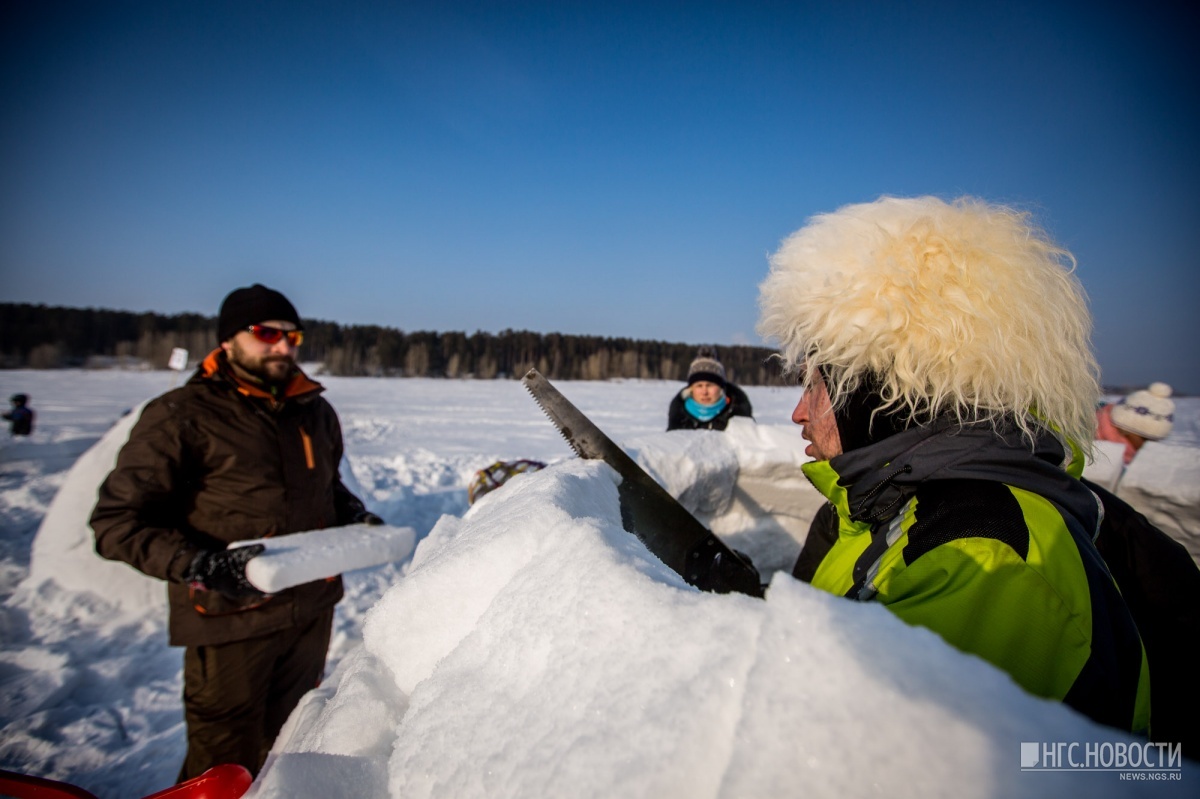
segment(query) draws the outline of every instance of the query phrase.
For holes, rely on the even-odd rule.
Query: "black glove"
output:
[[[187,583],[198,583],[206,589],[216,591],[232,599],[241,599],[266,596],[250,583],[245,574],[246,563],[252,558],[262,553],[265,548],[261,543],[248,546],[214,552],[210,551],[202,552],[192,560],[185,578]]]
[[[365,524],[371,526],[380,526],[385,524],[385,521],[377,515],[365,509],[353,516],[352,523],[357,524]]]

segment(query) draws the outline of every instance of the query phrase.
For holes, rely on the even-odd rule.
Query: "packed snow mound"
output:
[[[765,579],[778,570],[790,571],[805,539],[813,515],[825,501],[804,476],[799,466],[811,459],[804,454],[805,443],[799,427],[759,424],[745,417],[733,417],[725,431],[674,431],[635,437],[622,446],[632,458],[700,521],[733,547],[749,556]]]
[[[1112,492],[1146,516],[1149,521],[1185,546],[1196,562],[1200,565],[1200,447],[1147,441],[1127,466],[1123,464],[1124,444],[1117,442],[1095,441],[1094,460],[1085,467],[1084,476]]]
[[[1117,495],[1144,514],[1154,524],[1183,544],[1200,564],[1200,449],[1176,446],[1150,441],[1142,447],[1127,469],[1118,486]]]
[[[293,715],[249,796],[261,799],[309,794],[327,797],[730,796],[813,795],[864,796],[902,776],[905,794],[975,796],[1119,795],[1128,789],[1109,774],[1022,773],[1019,755],[1022,741],[1115,741],[1123,738],[1058,704],[1029,696],[998,669],[952,648],[928,630],[909,627],[879,605],[851,603],[776,573],[764,601],[744,596],[700,593],[669,571],[620,525],[615,473],[601,462],[569,460],[514,479],[476,504],[460,519],[446,516],[419,545],[408,573],[367,614],[362,650],[322,690],[311,693]]]
[[[1113,493],[1117,492],[1120,480],[1125,470],[1124,459],[1125,444],[1118,442],[1096,440],[1093,444],[1093,459],[1085,464],[1083,477]]]
[[[722,431],[699,430],[659,433],[631,440],[622,447],[642,468],[697,518],[715,516],[728,510],[739,473],[739,462],[729,436]]]
[[[167,604],[166,593],[162,582],[146,576],[127,564],[103,559],[95,551],[93,534],[88,522],[96,502],[98,489],[115,464],[119,451],[126,441],[144,406],[145,402],[124,415],[88,450],[71,467],[62,487],[47,510],[32,545],[29,575],[21,587],[22,592],[47,592],[50,582],[70,592],[93,593],[117,611],[137,615],[155,613],[165,617]]]

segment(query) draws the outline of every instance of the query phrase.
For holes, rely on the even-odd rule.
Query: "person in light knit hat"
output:
[[[760,288],[760,334],[777,341],[785,373],[795,374],[804,390],[792,415],[809,444],[803,474],[829,501],[829,529],[819,552],[801,551],[813,566],[806,579],[815,587],[852,600],[878,602],[903,621],[932,630],[951,645],[993,663],[1034,695],[1061,701],[1096,721],[1127,730],[1146,731],[1150,718],[1149,670],[1136,622],[1092,540],[1101,522],[1100,501],[1078,478],[1093,436],[1099,372],[1089,343],[1091,319],[1072,257],[1021,211],[966,197],[955,200],[886,197],[817,216],[783,241]]]
[[[1133,392],[1115,403],[1102,406],[1096,413],[1096,440],[1125,444],[1124,462],[1127,466],[1146,442],[1161,440],[1170,434],[1173,424],[1174,404],[1171,399],[1172,389],[1167,383],[1155,382],[1146,389]]]
[[[669,407],[667,430],[726,429],[729,419],[734,416],[753,417],[752,407],[749,399],[742,389],[727,379],[725,367],[717,358],[716,351],[703,346],[689,366],[686,387],[674,396]]]

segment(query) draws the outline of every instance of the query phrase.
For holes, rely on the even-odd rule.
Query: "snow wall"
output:
[[[848,602],[776,573],[765,599],[700,593],[669,571],[620,525],[615,473],[601,462],[571,459],[519,477],[482,499],[461,518],[445,516],[419,545],[409,570],[367,614],[363,647],[293,713],[248,798],[269,799],[305,795],[329,797],[607,797],[866,796],[892,784],[905,796],[1128,796],[1130,786],[1110,774],[1023,772],[1022,741],[1129,742],[1128,735],[1095,724],[1058,703],[1033,698],[990,664],[952,648],[928,630],[908,626],[881,606]],[[715,475],[699,479],[692,501],[735,505]],[[718,445],[700,433],[677,445],[696,452]],[[1184,795],[1181,784],[1159,784],[1155,795]],[[708,475],[707,464],[696,464],[694,475]],[[639,456],[653,461],[643,439]]]
[[[1128,466],[1123,468],[1124,444],[1097,440],[1094,461],[1085,468],[1084,476],[1114,493],[1147,517],[1149,521],[1185,546],[1196,562],[1200,565],[1200,448],[1152,441],[1146,442]]]

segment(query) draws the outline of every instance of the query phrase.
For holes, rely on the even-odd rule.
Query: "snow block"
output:
[[[1200,564],[1200,448],[1174,445],[1151,441],[1144,445],[1127,468],[1118,486],[1117,495],[1147,517],[1149,521],[1184,545],[1197,563]]]
[[[1157,527],[1185,546],[1196,562],[1200,565],[1200,448],[1181,444],[1147,441],[1127,467],[1123,464],[1124,444],[1117,442],[1095,441],[1093,460],[1085,466],[1084,477],[1110,491],[1127,502]]]
[[[412,528],[360,524],[235,543],[230,549],[262,543],[266,550],[246,563],[246,575],[251,584],[265,593],[275,593],[297,585],[335,576],[344,572],[386,564],[407,558],[415,549],[416,533]]]
[[[1121,442],[1102,441],[1096,440],[1093,444],[1093,459],[1085,464],[1083,477],[1092,482],[1116,494],[1124,469],[1123,461],[1125,446]]]
[[[811,519],[825,501],[806,478],[799,467],[811,459],[804,454],[805,443],[799,427],[759,424],[748,418],[733,417],[725,431],[681,430],[646,435],[622,444],[627,453],[689,511],[730,546],[749,556],[765,580],[778,570],[790,571],[806,538]]]

